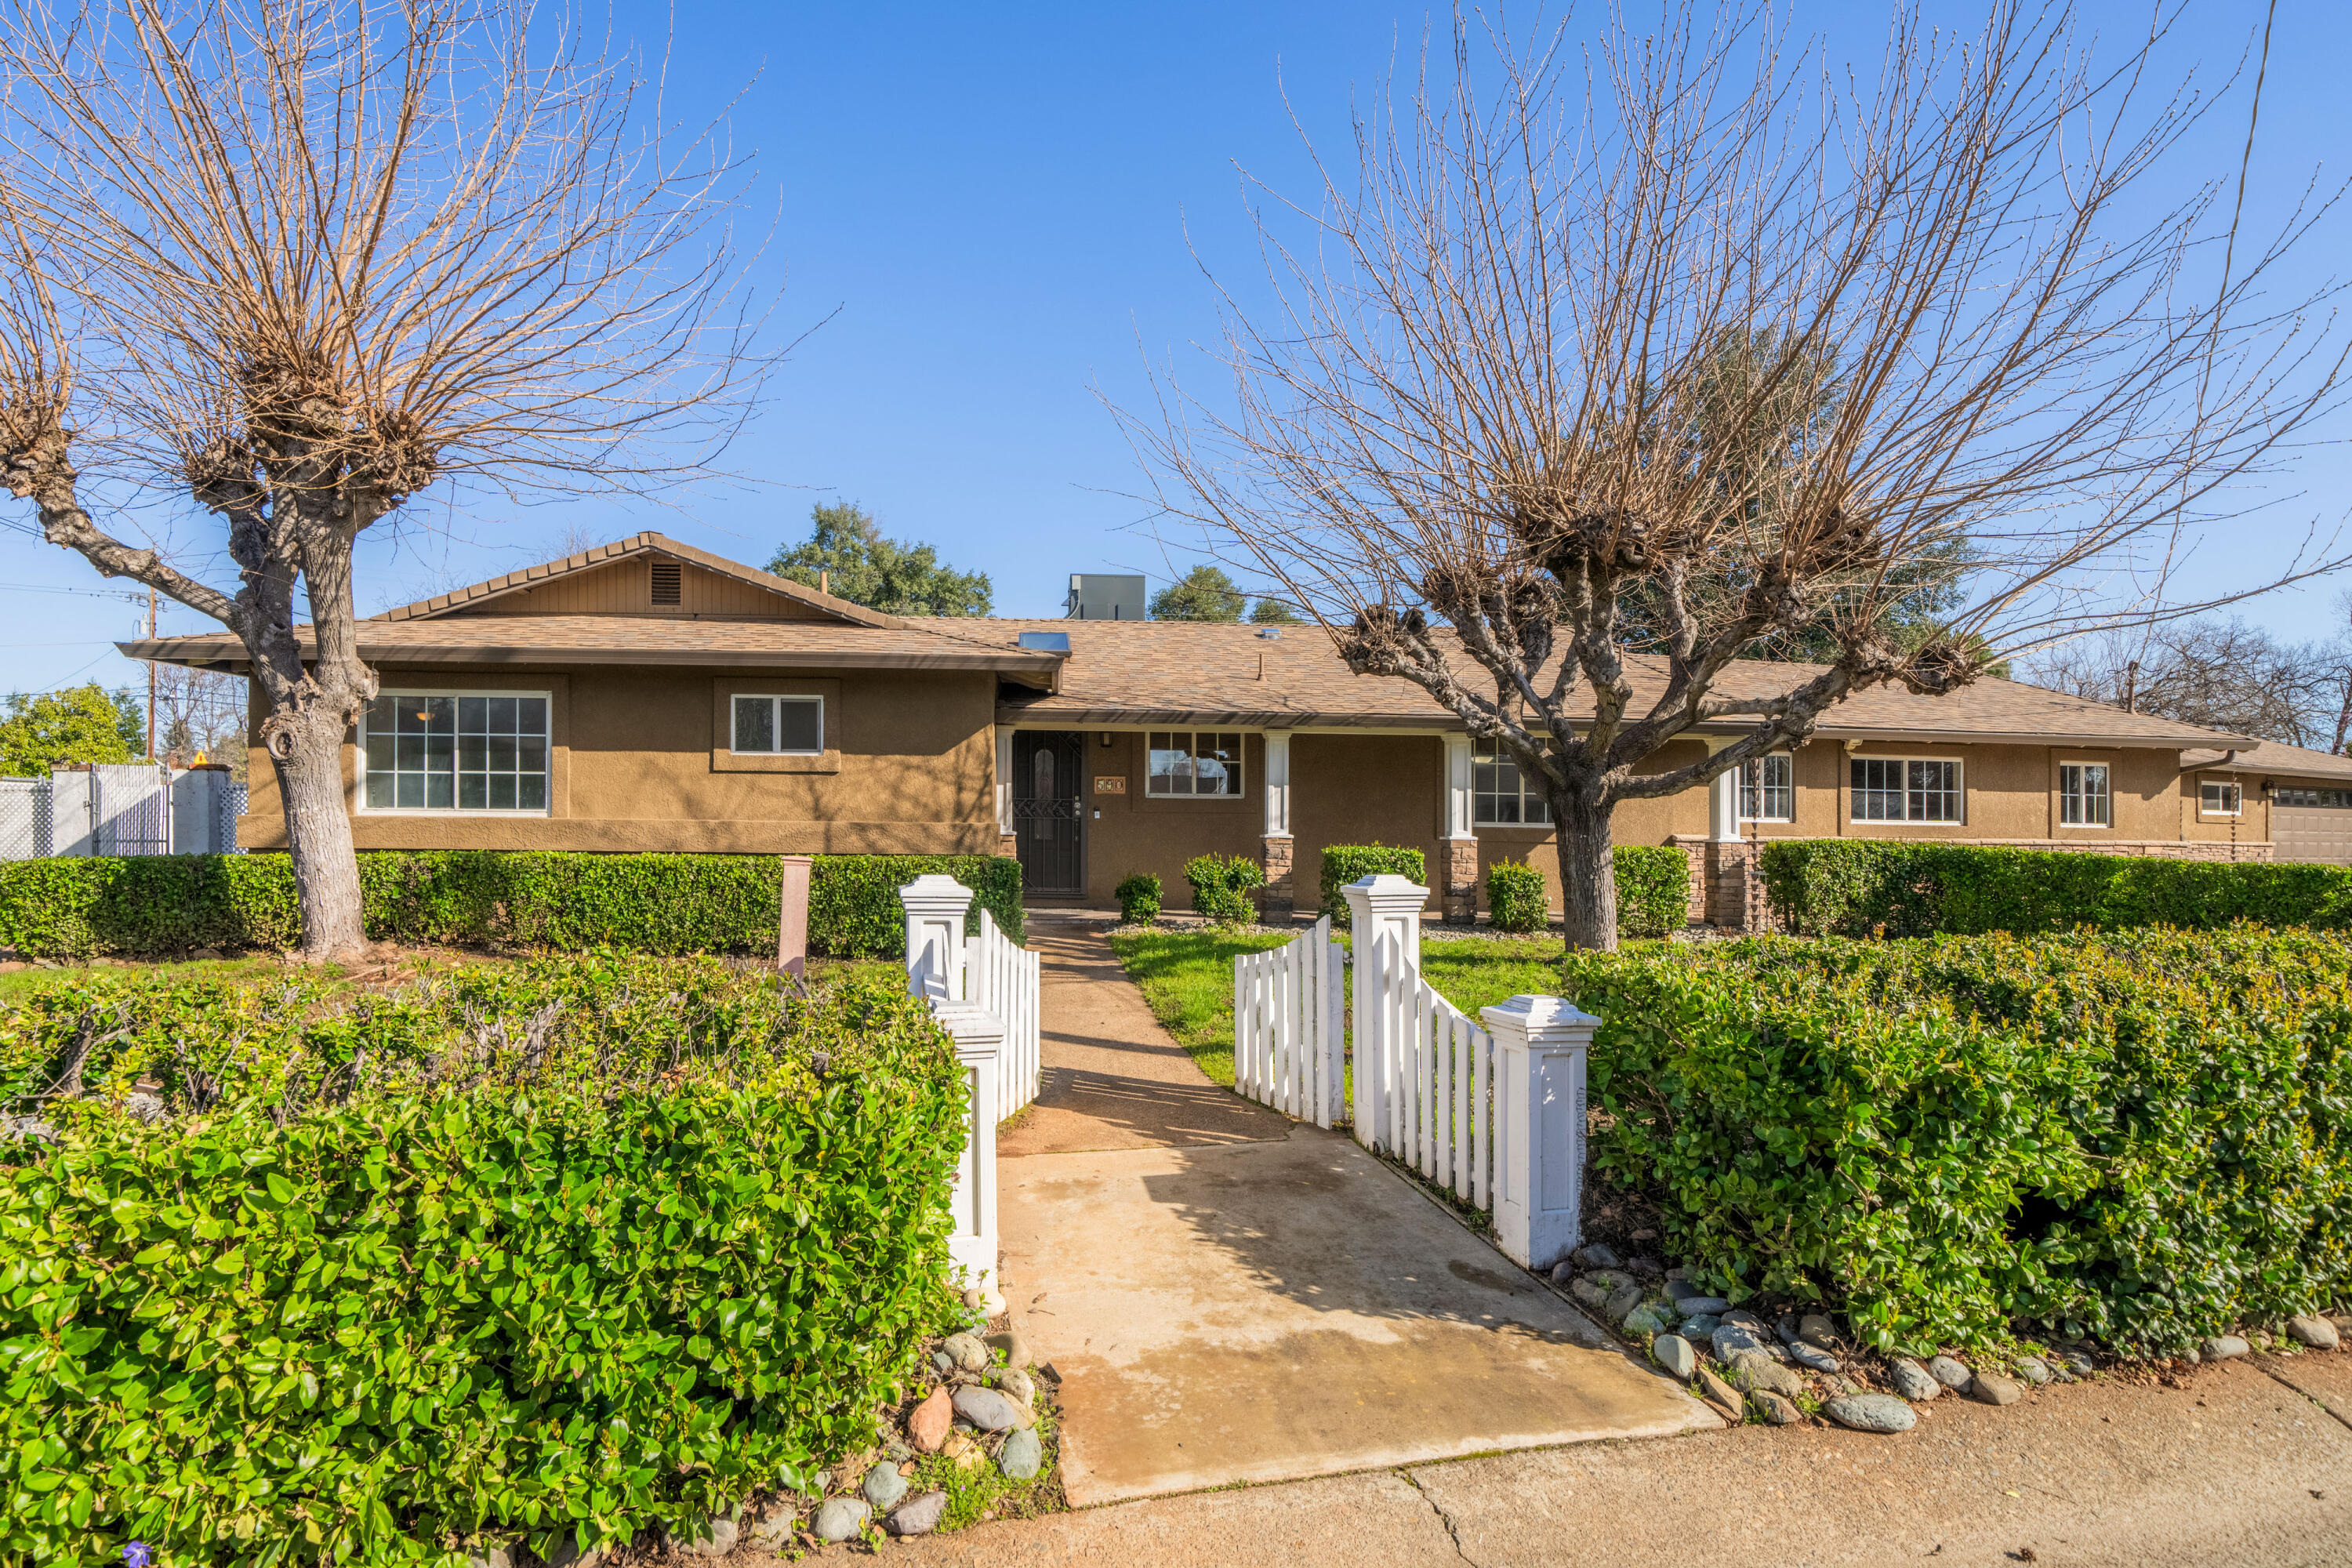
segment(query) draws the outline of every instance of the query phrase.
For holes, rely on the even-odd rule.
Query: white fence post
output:
[[[1585,1154],[1587,1055],[1598,1020],[1559,997],[1523,994],[1481,1010],[1495,1044],[1495,1199],[1491,1208],[1499,1247],[1515,1261],[1534,1270],[1548,1269],[1580,1244],[1580,1190]]]
[[[965,1146],[953,1184],[954,1230],[950,1239],[950,1260],[964,1275],[967,1285],[992,1284],[998,1265],[996,1126],[1002,1113],[1000,1092],[1001,1056],[1005,1044],[1005,1025],[994,1015],[967,1001],[932,1002],[933,1016],[952,1035],[969,1089]]]
[[[1357,1141],[1409,1160],[1414,1097],[1401,1093],[1409,1064],[1404,1060],[1420,984],[1420,919],[1429,890],[1395,874],[1366,877],[1342,889],[1350,906],[1354,942],[1353,1005],[1355,1058],[1353,1121]]]
[[[912,993],[945,1001],[961,1002],[970,999],[964,921],[974,894],[947,874],[927,874],[898,889],[906,919],[906,962]]]

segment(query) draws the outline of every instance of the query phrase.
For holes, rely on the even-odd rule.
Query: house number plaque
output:
[[[1098,795],[1122,795],[1126,794],[1127,779],[1125,775],[1097,775],[1094,780],[1094,792]]]

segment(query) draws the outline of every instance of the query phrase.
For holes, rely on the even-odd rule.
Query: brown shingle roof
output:
[[[1459,723],[1416,686],[1399,679],[1354,675],[1346,668],[1324,631],[1313,626],[1286,627],[1278,639],[1265,639],[1254,625],[1056,619],[962,621],[908,616],[906,625],[931,629],[951,623],[968,636],[992,636],[1009,647],[1021,630],[1067,632],[1072,651],[1055,691],[1003,700],[999,716],[1008,721],[1056,721],[1071,724],[1179,722],[1241,727],[1362,727],[1459,729]],[[1819,731],[1823,737],[1865,741],[2049,742],[2168,749],[2227,744],[2232,737],[2019,683],[1988,678],[1943,699],[1922,698],[1895,688],[1874,688],[1834,708]],[[1766,697],[1787,691],[1817,673],[1819,666],[1755,660],[1734,665],[1717,684],[1724,695]],[[1638,705],[1664,684],[1664,661],[1631,658]],[[1738,720],[1707,727],[1736,734],[1747,726]]]
[[[2227,749],[2205,749],[2185,752],[2181,762],[2186,770],[2225,770],[2241,773],[2257,773],[2338,784],[2352,782],[2352,757],[2315,751],[2266,741],[2238,749],[2233,758]]]

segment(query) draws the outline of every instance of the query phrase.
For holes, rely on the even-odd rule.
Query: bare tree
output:
[[[1758,11],[1680,5],[1647,37],[1616,21],[1580,68],[1554,36],[1528,47],[1456,18],[1411,91],[1356,122],[1354,159],[1322,170],[1315,203],[1258,205],[1267,294],[1225,292],[1218,395],[1195,396],[1167,372],[1156,412],[1127,420],[1168,511],[1201,525],[1211,548],[1314,611],[1354,670],[1410,679],[1519,765],[1556,824],[1570,942],[1614,945],[1611,816],[1620,801],[1675,794],[1806,737],[1848,695],[1890,682],[1934,697],[2097,617],[2097,574],[2156,569],[2176,533],[2237,504],[2222,493],[2333,405],[2344,351],[2304,313],[2255,297],[2330,202],[2315,197],[2264,247],[2239,243],[2224,187],[2153,188],[2206,100],[2184,94],[2143,108],[2147,44],[2097,72],[2071,42],[2069,16],[1998,2],[1979,36],[1958,42],[1900,11],[1874,74],[1793,65]],[[1965,563],[1967,592],[1897,637],[1888,619],[1950,562]],[[1799,627],[1822,652],[1814,665],[1732,668],[1743,653]],[[1669,742],[1703,734],[1721,743],[1703,759],[1643,772]]]
[[[156,666],[156,727],[163,756],[182,765],[191,763],[199,753],[228,766],[233,775],[242,783],[248,770],[245,737],[247,720],[247,683],[224,672],[171,665]]]
[[[340,746],[377,688],[357,651],[351,564],[355,539],[432,485],[494,492],[655,489],[699,472],[758,380],[725,222],[730,175],[709,134],[667,134],[647,80],[519,0],[112,0],[81,5],[37,0],[0,25],[0,209],[9,246],[0,318],[0,484],[34,503],[44,537],[216,619],[242,641],[268,710],[259,728],[282,795],[310,954],[332,955],[362,942],[356,861],[341,785]],[[216,519],[238,576],[234,592],[215,588],[143,532],[144,516]],[[298,584],[313,629],[297,637]]]
[[[2210,616],[2109,632],[2061,644],[2033,659],[2025,677],[2035,684],[2126,710],[2300,747],[2341,753],[2352,731],[2352,636],[2287,644],[2235,616]]]

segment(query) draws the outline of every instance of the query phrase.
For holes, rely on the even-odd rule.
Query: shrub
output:
[[[1682,929],[1688,922],[1689,869],[1687,856],[1678,847],[1656,846],[1619,846],[1612,850],[1618,905],[1618,930],[1621,937],[1658,938]]]
[[[371,939],[494,947],[519,945],[576,952],[606,945],[655,953],[774,952],[780,881],[779,860],[768,856],[464,851],[385,851],[360,855],[364,928]],[[79,959],[103,954],[152,958],[202,947],[284,949],[299,945],[301,922],[289,860],[280,854],[39,859],[0,864],[0,942],[34,958]],[[818,856],[811,872],[810,950],[844,957],[903,956],[905,922],[896,889],[925,873],[948,873],[975,889],[973,917],[983,908],[1018,942],[1024,921],[1019,862],[1004,857]]]
[[[1743,1299],[1760,1289],[1842,1304],[1865,1340],[1910,1352],[2041,1334],[2096,1337],[2128,1351],[2170,1352],[2241,1322],[2271,1322],[2352,1289],[2352,945],[2331,938],[2240,930],[2216,935],[2148,931],[2116,936],[1981,937],[1892,942],[1763,939],[1667,953],[1569,954],[1566,990],[1604,1020],[1591,1049],[1591,1093],[1609,1119],[1591,1146],[1600,1175],[1656,1200],[1668,1243]]]
[[[1341,889],[1364,877],[1386,873],[1401,876],[1418,885],[1427,886],[1425,855],[1421,849],[1376,844],[1328,846],[1321,852],[1320,891],[1322,911],[1330,917],[1335,929],[1346,929],[1351,922],[1351,910]]]
[[[1192,892],[1194,912],[1219,924],[1248,922],[1255,914],[1249,890],[1264,884],[1264,871],[1257,863],[1244,857],[1204,854],[1187,862],[1184,874]]]
[[[1486,898],[1491,922],[1496,930],[1524,933],[1544,930],[1549,924],[1549,897],[1542,871],[1526,863],[1503,860],[1490,864],[1486,879]]]
[[[1853,839],[1782,841],[1765,849],[1760,868],[1775,919],[1787,929],[1807,934],[1883,935],[2059,931],[2084,926],[2113,931],[2151,925],[2216,931],[2241,920],[2276,928],[2352,929],[2352,870],[2330,866],[2262,862],[2229,863],[2032,850],[2014,847]]]
[[[1161,910],[1162,886],[1159,877],[1146,873],[1134,873],[1122,879],[1114,890],[1119,905],[1121,921],[1125,924],[1147,923],[1157,919]]]
[[[18,1091],[83,1042],[85,1095],[46,1104],[56,1142],[0,1146],[0,1342],[9,1346],[0,1428],[12,1469],[0,1557],[98,1567],[140,1539],[171,1564],[464,1563],[463,1546],[521,1538],[541,1553],[719,1513],[756,1489],[796,1485],[873,1438],[873,1410],[906,1375],[920,1337],[947,1321],[947,1193],[961,1143],[961,1082],[950,1042],[898,987],[854,984],[804,997],[720,964],[598,955],[520,967],[479,966],[409,992],[338,997],[311,977],[254,988],[100,979],[46,991],[0,1015],[0,1068]],[[175,1114],[149,1127],[116,1107],[139,1074],[159,1079]]]

